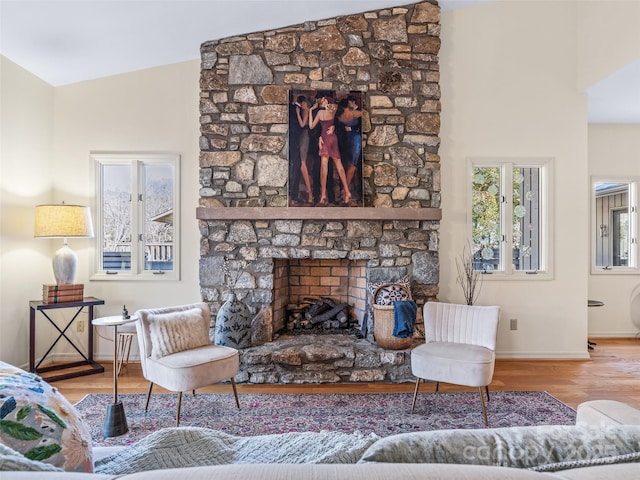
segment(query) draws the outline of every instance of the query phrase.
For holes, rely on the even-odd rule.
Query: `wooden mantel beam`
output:
[[[397,220],[401,221],[420,220],[441,220],[442,212],[440,208],[384,208],[362,207],[198,207],[196,213],[197,219],[202,220],[340,220]]]

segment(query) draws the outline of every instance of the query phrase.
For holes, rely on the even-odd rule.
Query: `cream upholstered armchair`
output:
[[[138,319],[136,325],[143,375],[150,383],[145,408],[147,412],[152,389],[155,383],[166,389],[179,393],[175,426],[179,426],[182,395],[182,391],[191,391],[229,379],[232,387],[237,408],[240,408],[234,377],[239,369],[239,355],[237,350],[229,347],[212,345],[209,338],[210,308],[205,302],[187,305],[155,309],[143,309],[136,312]]]
[[[500,308],[496,306],[474,306],[433,302],[428,302],[424,306],[425,343],[415,348],[411,353],[412,374],[417,377],[411,412],[415,408],[420,382],[424,379],[436,382],[436,394],[441,382],[479,388],[485,426],[488,422],[483,386],[489,399],[488,386],[492,380],[495,362],[495,349]]]

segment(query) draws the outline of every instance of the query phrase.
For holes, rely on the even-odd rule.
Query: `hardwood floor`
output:
[[[619,400],[640,408],[640,340],[631,338],[619,339],[591,339],[597,343],[588,360],[497,360],[494,376],[490,389],[497,391],[546,391],[573,408],[586,400],[605,399]],[[413,391],[414,384],[331,384],[309,385],[260,385],[238,384],[238,393],[369,393]],[[113,375],[112,364],[105,363],[106,372],[102,373],[60,381],[53,383],[70,401],[75,403],[89,393],[113,393]],[[146,393],[149,384],[142,376],[140,364],[131,363],[123,368],[118,383],[118,393]],[[227,383],[198,390],[209,392],[227,392],[231,389]],[[441,391],[458,391],[464,388],[448,385],[441,385]],[[160,393],[162,389],[154,387],[154,393]]]

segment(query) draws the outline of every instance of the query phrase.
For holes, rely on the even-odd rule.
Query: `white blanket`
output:
[[[165,429],[155,432],[118,453],[99,460],[96,464],[96,473],[107,474],[125,474],[148,470],[242,463],[357,463],[367,448],[381,438],[374,434],[366,435],[324,431],[316,432],[288,433],[247,437],[233,436],[220,431],[202,428],[187,427]]]

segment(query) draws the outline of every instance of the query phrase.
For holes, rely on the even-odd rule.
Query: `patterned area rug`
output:
[[[445,393],[420,393],[414,414],[410,413],[413,393],[347,394],[239,394],[242,410],[237,410],[232,394],[184,394],[180,425],[211,428],[235,435],[248,436],[288,432],[327,431],[370,433],[385,436],[399,433],[445,429],[459,429],[484,428],[479,396],[478,392],[449,392]],[[129,432],[119,437],[103,438],[102,431],[108,405],[114,400],[111,394],[89,394],[75,405],[91,428],[94,445],[106,446],[130,444],[159,429],[175,426],[177,394],[152,394],[148,413],[143,412],[147,394],[124,394],[119,396],[125,407]],[[491,399],[487,405],[490,427],[501,427],[551,424],[556,425],[571,425],[575,423],[576,411],[545,392],[491,392]]]

